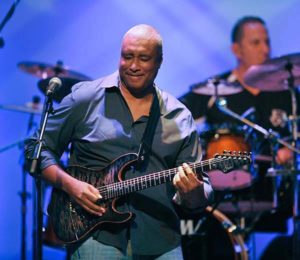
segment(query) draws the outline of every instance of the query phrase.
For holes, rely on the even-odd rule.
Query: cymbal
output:
[[[59,77],[63,77],[77,79],[82,81],[86,80],[90,80],[91,79],[87,76],[75,71],[69,69],[69,67],[62,65],[64,64],[60,61],[57,62],[56,65],[52,65],[44,63],[25,61],[17,64],[18,67],[23,71],[31,74],[39,78],[46,79],[46,78],[50,78],[55,76]]]
[[[225,80],[220,80],[216,83],[213,82],[213,79],[211,79],[199,84],[192,88],[192,92],[199,94],[213,96],[217,94],[218,95],[222,96],[235,94],[241,92],[243,89],[239,84],[231,83]]]
[[[42,105],[40,104],[30,103],[28,103],[24,105],[0,105],[0,109],[8,110],[18,112],[28,113],[33,114],[41,115],[42,113]]]
[[[245,83],[252,87],[257,88],[263,91],[280,91],[289,89],[288,79],[292,76],[294,80],[293,79],[292,87],[296,87],[300,85],[300,53],[293,54],[282,56],[277,58],[271,59],[261,64],[251,66],[246,73],[244,79]]]
[[[62,86],[56,90],[53,96],[53,100],[57,102],[61,102],[61,101],[64,97],[70,93],[71,93],[71,89],[73,85],[81,81],[81,80],[73,78],[59,77],[60,78],[62,82]],[[39,89],[44,93],[46,93],[46,90],[49,84],[49,81],[52,79],[50,78],[45,78],[47,79],[43,79],[39,80],[38,85]]]

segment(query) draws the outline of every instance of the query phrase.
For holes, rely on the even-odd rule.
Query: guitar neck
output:
[[[110,199],[122,196],[134,192],[146,189],[152,187],[160,185],[167,182],[171,182],[173,178],[177,172],[177,168],[170,169],[142,176],[114,183],[101,187],[99,190],[101,194],[104,199]],[[211,159],[196,163],[190,163],[189,165],[196,174],[200,168],[200,172],[204,172],[219,168],[218,167],[218,164],[221,160],[223,163],[225,159],[212,158]]]

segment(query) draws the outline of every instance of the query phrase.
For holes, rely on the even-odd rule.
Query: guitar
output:
[[[116,209],[117,201],[119,198],[130,193],[156,186],[167,182],[171,182],[177,172],[177,168],[170,169],[130,179],[124,180],[125,170],[136,162],[138,158],[137,154],[133,153],[128,153],[116,159],[103,169],[99,170],[91,169],[79,166],[71,166],[67,168],[67,172],[72,176],[77,179],[91,184],[98,188],[102,198],[97,201],[98,204],[106,208],[106,212],[101,216],[92,215],[85,210],[78,204],[66,193],[60,189],[53,188],[51,199],[48,209],[49,215],[49,219],[55,233],[62,244],[69,244],[78,242],[84,239],[93,231],[98,228],[103,224],[120,224],[125,223],[131,219],[134,213],[129,212],[121,212]],[[225,152],[221,155],[217,154],[212,158],[201,162],[188,164],[201,179],[201,172],[205,172],[217,169],[225,173],[251,163],[251,154],[238,152],[240,153]]]

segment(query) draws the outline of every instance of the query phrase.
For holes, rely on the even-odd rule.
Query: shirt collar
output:
[[[119,78],[119,73],[120,72],[116,71],[115,72],[109,75],[104,78],[101,84],[103,88],[119,87],[118,86]]]
[[[115,87],[119,88],[119,84],[118,84],[120,80],[119,72],[118,70],[113,73],[107,76],[103,79],[102,84],[101,84],[103,88],[110,88]],[[160,107],[160,111],[161,115],[166,113],[165,107],[163,104],[163,100],[161,91],[158,86],[154,83],[154,87],[156,92],[157,93]]]

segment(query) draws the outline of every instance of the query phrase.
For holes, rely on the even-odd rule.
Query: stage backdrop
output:
[[[200,1],[186,0],[125,0],[98,1],[94,0],[79,1],[63,0],[30,0],[24,1],[2,0],[0,4],[0,20],[2,21],[13,3],[17,4],[14,14],[1,31],[5,44],[0,51],[0,150],[0,176],[1,180],[0,197],[0,259],[20,259],[21,237],[21,216],[22,208],[20,192],[25,190],[21,187],[25,183],[28,192],[26,212],[26,239],[29,258],[32,251],[31,245],[33,212],[32,208],[33,196],[32,179],[28,174],[23,179],[22,166],[22,141],[31,129],[36,128],[40,119],[39,116],[34,116],[32,121],[29,114],[5,109],[12,105],[24,107],[31,102],[34,96],[39,96],[43,103],[44,97],[38,86],[39,78],[31,73],[22,71],[16,64],[29,62],[44,63],[53,65],[60,61],[73,70],[95,79],[112,72],[117,69],[120,52],[120,44],[123,35],[131,26],[142,23],[151,24],[159,30],[163,38],[164,61],[157,78],[158,85],[178,97],[187,91],[192,83],[198,82],[214,74],[228,70],[236,65],[230,50],[230,32],[235,21],[243,15],[258,15],[267,21],[271,38],[273,56],[282,55],[299,52],[300,35],[299,30],[300,18],[299,14],[300,4],[299,0],[267,0],[258,2],[250,0],[240,1],[204,0]]]

